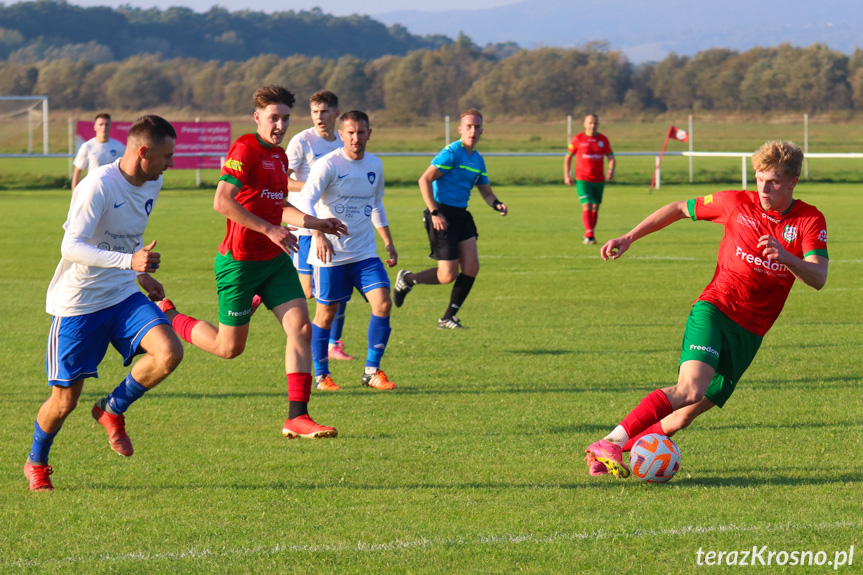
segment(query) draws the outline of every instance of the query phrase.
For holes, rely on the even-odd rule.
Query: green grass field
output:
[[[64,191],[0,192],[2,327],[0,338],[0,573],[692,573],[698,571],[698,551],[824,551],[828,561],[855,545],[854,563],[838,572],[859,572],[863,559],[863,498],[860,303],[863,280],[863,249],[853,233],[863,209],[859,185],[801,183],[796,195],[824,211],[830,230],[830,278],[821,292],[795,285],[784,311],[727,407],[707,413],[675,438],[682,452],[681,472],[666,486],[590,477],[582,460],[584,447],[610,430],[648,391],[673,383],[688,306],[712,277],[720,226],[684,221],[638,243],[618,262],[602,262],[597,247],[582,246],[577,199],[565,186],[495,186],[512,211],[503,219],[474,198],[473,211],[479,228],[482,271],[461,316],[469,330],[440,333],[435,325],[448,300],[449,288],[420,286],[393,315],[393,334],[382,366],[400,387],[392,394],[360,388],[361,362],[333,362],[333,376],[344,392],[313,392],[311,410],[317,420],[340,428],[336,440],[288,441],[279,433],[288,409],[283,362],[284,335],[265,309],[254,317],[247,352],[230,362],[188,346],[180,369],[128,411],[128,428],[137,452],[129,459],[118,458],[89,414],[91,402],[109,392],[126,373],[113,350],[100,367],[101,378],[87,381],[79,408],[68,420],[52,448],[55,493],[30,493],[22,473],[38,408],[49,392],[43,369],[49,318],[44,312],[45,289],[56,265],[69,194]],[[212,262],[225,223],[211,208],[211,191],[167,190],[156,205],[146,240],[158,239],[164,263],[157,276],[182,311],[214,322],[218,316]],[[600,241],[624,233],[652,210],[670,201],[717,191],[717,186],[667,186],[650,196],[645,186],[608,185],[598,228]],[[416,271],[430,265],[416,187],[392,187],[385,200],[402,267]],[[355,297],[347,308],[346,350],[362,356],[369,308]],[[775,567],[758,572],[826,573],[831,566]],[[183,175],[167,172],[169,188]],[[737,568],[715,567],[709,572],[738,572]]]

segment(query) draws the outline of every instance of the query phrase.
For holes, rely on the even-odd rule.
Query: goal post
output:
[[[47,96],[0,96],[0,123],[7,121],[12,124],[26,124],[27,142],[27,153],[33,154],[34,116],[41,114],[43,151],[44,156],[49,154],[49,104]],[[42,109],[38,112],[34,111],[38,108]],[[22,118],[26,113],[26,119]],[[11,145],[17,145],[14,141]]]

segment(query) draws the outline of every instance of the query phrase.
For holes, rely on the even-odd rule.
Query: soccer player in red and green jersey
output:
[[[602,134],[598,133],[599,119],[596,114],[588,114],[584,121],[584,132],[574,136],[568,147],[564,162],[564,179],[566,186],[576,184],[577,191],[582,208],[582,217],[585,233],[583,240],[584,245],[592,245],[596,243],[594,232],[597,222],[599,205],[602,201],[605,181],[613,179],[616,163],[609,140]],[[576,161],[575,178],[574,182],[571,173],[573,155]],[[608,157],[608,170],[604,172],[604,159]]]
[[[307,408],[311,387],[311,326],[304,294],[289,254],[297,249],[297,240],[281,222],[295,226],[318,230],[338,236],[348,231],[336,218],[320,219],[306,215],[287,203],[288,183],[288,161],[285,151],[280,145],[288,128],[294,95],[281,86],[268,85],[260,88],[254,93],[256,132],[240,137],[230,148],[215,194],[214,209],[227,218],[227,231],[216,256],[215,270],[219,299],[219,327],[177,312],[171,300],[164,300],[159,304],[182,339],[203,350],[223,358],[235,358],[244,351],[249,331],[249,323],[257,303],[262,303],[273,312],[288,337],[285,360],[289,405],[289,415],[283,427],[283,435],[290,437],[336,437],[336,428],[319,425],[309,417]]]
[[[828,268],[826,219],[815,207],[793,198],[803,160],[803,151],[794,142],[766,142],[752,157],[758,191],[723,191],[688,201],[678,201],[659,209],[624,236],[609,241],[600,249],[603,259],[618,259],[636,240],[686,217],[714,222],[725,226],[714,277],[693,305],[685,330],[677,384],[649,393],[607,437],[587,447],[587,458],[592,476],[608,473],[621,478],[627,477],[630,472],[622,460],[622,452],[628,450],[640,436],[649,433],[671,435],[689,425],[699,415],[716,406],[722,407],[756,354],[763,337],[779,316],[795,279],[815,289],[821,289],[826,283]]]

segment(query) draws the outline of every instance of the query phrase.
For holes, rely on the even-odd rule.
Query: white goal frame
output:
[[[0,96],[0,101],[30,101],[37,100],[42,102],[42,120],[43,142],[43,155],[49,155],[49,107],[48,96]],[[28,130],[28,136],[32,138],[32,130]],[[32,146],[28,149],[32,150]]]

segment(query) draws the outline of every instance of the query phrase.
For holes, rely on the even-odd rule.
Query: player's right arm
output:
[[[435,201],[432,183],[444,175],[435,165],[430,165],[427,169],[421,176],[418,182],[421,194],[425,204],[430,212],[438,211],[438,206]],[[431,216],[434,230],[447,230],[447,224],[446,220],[442,214]]]
[[[617,259],[628,250],[633,242],[645,236],[660,230],[681,219],[691,217],[686,201],[677,201],[669,204],[655,211],[624,236],[610,240],[601,248],[601,256],[604,260]]]
[[[71,184],[71,188],[74,192],[74,190],[83,178],[83,170],[77,167],[74,168]]]
[[[564,164],[564,179],[565,185],[571,186],[575,183],[572,177],[572,164],[573,156],[569,152],[565,155]]]
[[[288,229],[280,225],[274,225],[245,209],[236,199],[240,191],[239,187],[225,180],[220,180],[217,186],[213,204],[214,210],[238,224],[249,229],[265,235],[285,252],[289,254],[293,251],[297,251],[299,241],[292,235]]]

